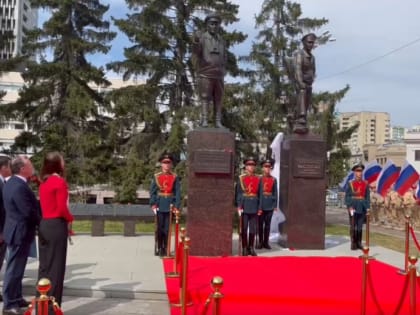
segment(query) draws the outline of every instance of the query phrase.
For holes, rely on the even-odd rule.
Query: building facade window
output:
[[[414,153],[414,160],[416,161],[420,161],[420,150],[415,150]]]

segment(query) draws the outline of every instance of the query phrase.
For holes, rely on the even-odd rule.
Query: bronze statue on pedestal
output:
[[[296,104],[294,110],[294,116],[293,133],[304,134],[308,133],[307,120],[307,113],[312,103],[312,85],[314,81],[316,73],[315,58],[311,52],[314,47],[315,42],[317,38],[314,33],[310,33],[303,36],[302,40],[303,48],[294,52],[292,63],[293,73],[289,73],[296,90]]]
[[[201,118],[201,127],[208,127],[208,115],[210,104],[213,104],[215,117],[214,122],[215,127],[220,128],[224,128],[221,122],[222,114],[222,100],[224,92],[224,83],[225,69],[227,58],[226,46],[225,42],[220,34],[220,29],[221,19],[219,15],[215,14],[210,14],[205,18],[206,30],[204,33],[198,32],[193,35],[193,39],[192,62],[197,75],[198,91],[200,101],[202,109]]]

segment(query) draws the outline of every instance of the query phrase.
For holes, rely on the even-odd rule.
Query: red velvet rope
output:
[[[206,315],[208,311],[208,309],[212,299],[211,300],[212,296],[212,294],[211,292],[205,302],[204,307],[201,313],[201,315]]]
[[[405,298],[409,282],[409,274],[408,274],[404,277],[406,278],[405,281],[403,290],[401,295],[400,300],[393,315],[397,315],[399,314]]]
[[[367,264],[367,277],[368,283],[372,297],[373,300],[378,310],[378,314],[381,315],[385,314],[384,313],[378,302],[374,289],[372,279],[370,272],[369,264]]]
[[[417,239],[414,231],[412,227],[413,226],[409,226],[409,229],[415,244],[418,250],[420,251],[420,245]]]

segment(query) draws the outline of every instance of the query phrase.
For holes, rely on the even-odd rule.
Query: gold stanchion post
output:
[[[410,256],[409,259],[410,266],[409,267],[409,275],[410,295],[410,314],[416,314],[416,295],[417,277],[417,273],[416,264],[418,259],[414,256]]]
[[[167,257],[171,257],[171,244],[172,232],[172,228],[173,222],[172,224],[173,213],[172,208],[173,210],[173,206],[170,207],[169,218],[169,225],[167,243],[167,251],[166,255]]]
[[[369,249],[368,247],[364,247],[362,251],[363,251],[363,255],[361,256],[363,265],[362,272],[362,278],[361,299],[361,315],[366,315],[366,308],[367,288],[367,279],[368,273],[369,253]]]
[[[367,211],[366,214],[366,229],[365,242],[365,246],[369,248],[370,248],[370,216],[370,211]]]
[[[181,240],[179,240],[179,221],[180,211],[176,210],[175,214],[176,218],[175,233],[175,245],[174,258],[173,263],[174,261],[173,267],[173,271],[165,274],[167,278],[174,278],[179,277],[179,273],[177,269],[178,264],[180,259],[179,254],[180,253],[178,250],[184,240],[186,232],[185,228],[181,228]]]
[[[188,270],[188,260],[189,254],[190,238],[186,235],[184,242],[184,247],[182,273],[182,279],[181,300],[181,315],[186,315],[187,306],[193,305],[192,304],[192,302],[188,301],[187,302],[188,282],[187,283],[188,276],[187,278]]]
[[[399,270],[398,273],[404,275],[405,275],[408,273],[408,269],[409,251],[409,246],[410,236],[409,232],[410,228],[410,215],[406,214],[405,215],[406,222],[405,225],[405,247],[404,266],[404,270]]]
[[[37,287],[37,291],[40,293],[40,297],[38,298],[37,305],[38,314],[43,315],[48,315],[49,309],[48,311],[48,306],[50,298],[47,294],[51,288],[51,284],[50,280],[46,278],[43,278],[38,281]]]
[[[223,280],[221,277],[217,276],[212,279],[212,287],[214,291],[212,295],[214,302],[212,315],[221,315],[221,300],[224,296],[220,291],[223,285]]]

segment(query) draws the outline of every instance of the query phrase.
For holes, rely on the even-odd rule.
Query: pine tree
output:
[[[88,55],[109,52],[109,43],[116,34],[109,31],[109,22],[102,20],[109,7],[101,4],[99,0],[33,0],[32,6],[50,11],[51,15],[41,28],[28,32],[24,48],[27,55],[37,57],[39,62],[27,60],[27,69],[22,75],[26,83],[19,95],[19,99],[9,107],[10,113],[28,124],[29,132],[21,135],[15,140],[20,146],[33,147],[37,151],[41,147],[43,151],[56,150],[63,152],[67,162],[68,177],[70,182],[80,184],[90,184],[108,181],[108,170],[112,163],[112,153],[106,140],[109,133],[108,123],[110,119],[101,112],[110,109],[110,105],[98,92],[91,88],[91,84],[105,87],[109,85],[103,70],[92,65],[87,59]]]
[[[343,130],[339,130],[339,124],[336,111],[336,104],[344,98],[350,87],[346,86],[345,88],[335,92],[323,92],[315,94],[313,100],[315,104],[322,104],[325,110],[314,114],[311,118],[310,124],[313,132],[321,135],[326,142],[327,146],[328,162],[327,166],[328,180],[329,187],[337,186],[340,181],[344,178],[349,168],[348,162],[351,157],[351,151],[344,144],[350,139],[352,134],[356,131],[359,126],[358,123]]]
[[[250,54],[240,58],[251,65],[246,72],[255,95],[254,99],[258,102],[255,106],[256,112],[255,122],[259,133],[260,143],[266,144],[267,156],[272,156],[269,147],[276,134],[281,131],[286,131],[286,116],[290,110],[293,99],[294,90],[288,77],[289,59],[294,51],[299,47],[302,35],[311,30],[317,29],[328,22],[328,19],[303,18],[300,4],[292,1],[278,0],[264,0],[261,9],[255,20],[255,27],[259,32],[252,46]]]
[[[131,146],[135,145],[140,158],[148,162],[149,172],[145,177],[149,179],[155,170],[155,165],[159,155],[164,151],[168,151],[175,155],[179,161],[186,155],[185,141],[186,133],[198,116],[198,111],[194,106],[194,74],[191,57],[192,32],[203,29],[205,16],[211,12],[218,12],[221,16],[225,26],[237,21],[238,6],[226,0],[217,1],[201,0],[192,1],[172,0],[126,0],[130,11],[126,19],[116,19],[115,23],[120,30],[125,33],[133,45],[124,49],[125,60],[110,63],[108,68],[123,74],[124,79],[135,77],[145,79],[145,85],[131,89],[124,95],[120,92],[116,92],[114,102],[117,108],[123,109],[130,118],[125,125],[121,125],[114,130],[125,129],[126,137],[116,144],[121,155],[125,155]],[[224,31],[223,36],[229,46],[244,40],[246,36],[239,32],[230,32]],[[233,54],[229,54],[228,72],[238,74],[236,59]],[[177,165],[177,172],[184,172],[184,162]],[[123,115],[118,118],[124,120]],[[147,184],[143,178],[143,185]]]

